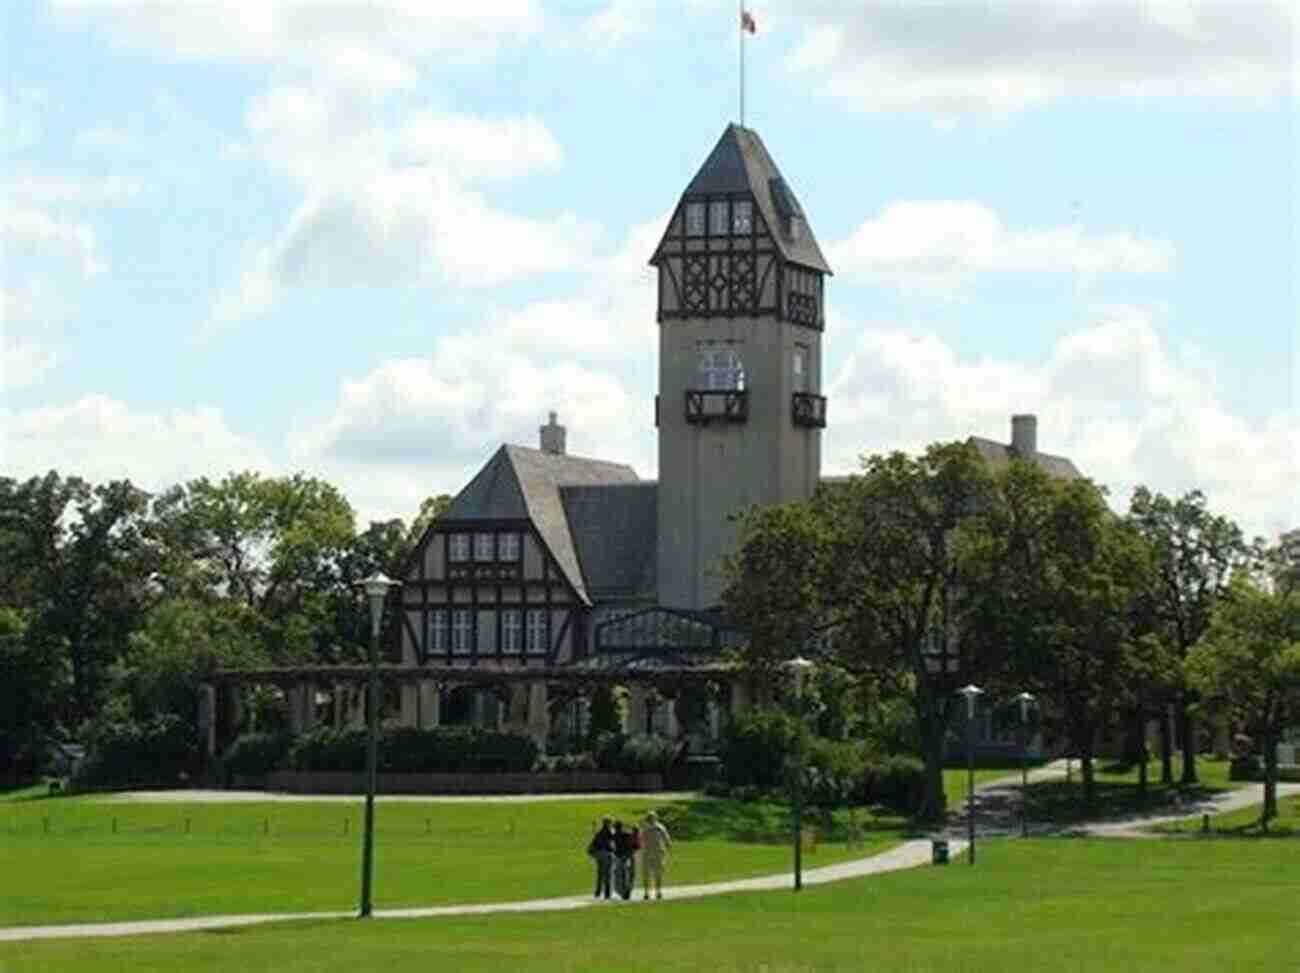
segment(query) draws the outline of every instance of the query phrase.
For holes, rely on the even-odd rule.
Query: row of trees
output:
[[[921,816],[936,819],[943,811],[942,769],[946,735],[959,702],[954,689],[975,681],[1005,699],[1027,689],[1042,698],[1049,728],[1080,757],[1087,800],[1094,794],[1094,755],[1104,737],[1127,731],[1133,758],[1141,752],[1148,720],[1160,721],[1163,778],[1172,783],[1172,711],[1184,757],[1181,784],[1196,783],[1197,716],[1213,705],[1266,742],[1300,717],[1297,550],[1246,543],[1237,525],[1209,510],[1199,491],[1174,500],[1140,487],[1123,517],[1111,512],[1099,487],[1084,479],[1053,478],[1033,463],[1016,461],[995,472],[968,445],[935,444],[918,458],[899,453],[866,457],[861,475],[823,486],[809,502],[753,509],[743,516],[739,549],[726,565],[725,609],[752,633],[743,657],[758,675],[779,684],[779,666],[798,649],[847,674],[880,703],[905,701],[913,713],[911,745],[926,763],[926,786]]]
[[[394,574],[428,525],[450,500],[430,496],[413,522],[374,522],[359,531],[351,505],[334,486],[302,475],[271,478],[236,472],[215,483],[203,477],[152,495],[124,480],[99,485],[53,473],[23,481],[0,477],[0,771],[39,751],[47,740],[80,736],[89,720],[144,720],[170,712],[192,724],[198,683],[214,667],[362,661],[365,652],[367,618],[354,583],[377,569]]]

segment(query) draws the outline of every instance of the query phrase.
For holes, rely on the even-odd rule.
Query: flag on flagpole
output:
[[[742,8],[740,15],[740,29],[751,34],[756,34],[756,22],[752,14],[748,11]]]

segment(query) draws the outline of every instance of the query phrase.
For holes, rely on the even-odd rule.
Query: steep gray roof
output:
[[[819,247],[801,207],[789,184],[783,177],[757,133],[733,123],[728,125],[717,144],[683,193],[683,200],[700,196],[751,193],[785,260],[827,273],[832,272]],[[786,233],[787,216],[798,216],[803,223],[802,232],[795,238]]]
[[[635,483],[604,484],[597,486],[561,486],[560,494],[589,594],[594,601],[642,596],[653,598],[657,587],[657,482],[642,481]]]
[[[628,465],[545,452],[520,446],[504,445],[497,451],[484,467],[456,497],[439,521],[510,519],[529,519],[580,598],[589,605],[590,600],[560,495],[561,485],[590,486],[602,484],[639,482],[634,470]]]
[[[968,445],[973,445],[992,470],[997,471],[1008,466],[1013,459],[1020,458],[1016,450],[1005,444],[981,437],[972,436],[967,439]],[[1075,479],[1082,478],[1082,474],[1069,458],[1038,452],[1034,452],[1033,459],[1035,464],[1051,476],[1063,479]]]

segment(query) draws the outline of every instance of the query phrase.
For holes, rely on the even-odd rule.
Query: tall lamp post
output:
[[[1029,719],[1030,709],[1036,700],[1035,696],[1028,692],[1022,692],[1014,698],[1019,705],[1021,739],[1022,779],[1021,824],[1021,837],[1028,837],[1027,824],[1027,747],[1029,739]]]
[[[803,678],[815,667],[813,662],[800,655],[784,663],[784,668],[793,674],[799,721],[794,772],[793,801],[793,841],[794,891],[799,892],[802,888],[802,824],[804,747],[803,736],[805,725],[803,706]]]
[[[364,821],[361,890],[359,918],[369,917],[372,912],[371,892],[373,865],[373,814],[377,777],[377,745],[379,721],[378,664],[378,645],[384,607],[389,588],[400,585],[379,571],[356,584],[363,589],[369,603],[371,626],[368,660],[367,703],[368,728],[367,733],[367,784]]]
[[[957,692],[966,699],[966,732],[968,775],[968,863],[973,866],[976,858],[974,788],[973,729],[977,698],[985,691],[971,683]]]

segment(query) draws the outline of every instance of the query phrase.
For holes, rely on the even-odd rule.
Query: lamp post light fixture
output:
[[[378,571],[356,585],[364,590],[369,605],[371,625],[368,658],[367,703],[367,745],[366,798],[364,819],[361,894],[359,912],[360,918],[368,918],[372,912],[372,897],[374,800],[377,780],[377,746],[379,722],[378,663],[377,659],[379,638],[386,598],[390,588],[401,585]]]
[[[1021,827],[1021,837],[1028,837],[1027,822],[1027,747],[1029,739],[1029,722],[1030,710],[1037,698],[1029,692],[1022,692],[1014,698],[1019,705],[1021,740],[1022,776]]]
[[[815,667],[813,662],[801,656],[797,656],[784,663],[784,668],[793,674],[799,721],[795,755],[794,778],[792,792],[794,891],[799,892],[802,888],[802,824],[804,747],[803,736],[805,728],[805,719],[803,709],[803,678]]]
[[[966,732],[968,775],[968,863],[973,866],[976,858],[974,787],[973,728],[977,698],[985,692],[973,684],[969,684],[958,691],[966,700]]]

